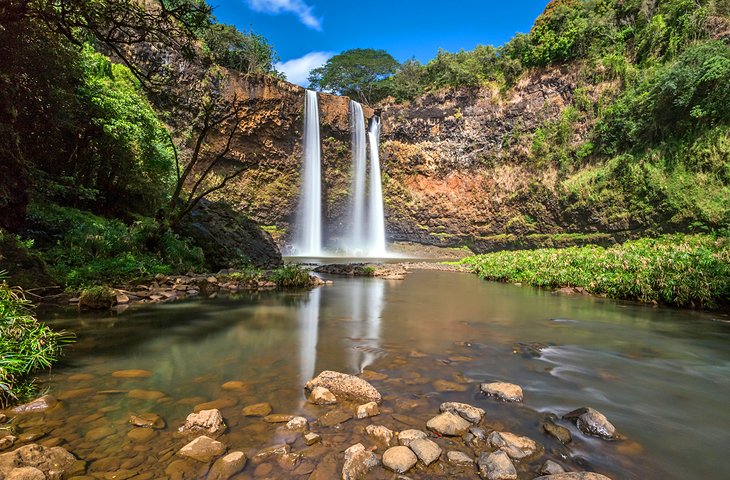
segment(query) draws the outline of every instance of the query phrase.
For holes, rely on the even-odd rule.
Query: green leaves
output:
[[[351,49],[343,52],[329,59],[325,65],[311,71],[309,78],[310,87],[316,90],[331,92],[352,97],[366,103],[371,103],[383,97],[377,90],[378,83],[396,72],[399,65],[397,61],[384,50],[364,49]]]
[[[704,235],[671,235],[653,239],[642,239],[607,248],[592,246],[495,253],[473,256],[464,260],[480,277],[489,280],[523,283],[542,287],[555,288],[570,286],[584,288],[589,292],[614,298],[664,303],[676,306],[714,308],[730,300],[730,238]]]

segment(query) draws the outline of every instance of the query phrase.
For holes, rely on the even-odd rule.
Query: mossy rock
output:
[[[79,308],[97,310],[108,309],[112,307],[116,300],[116,295],[113,289],[103,286],[95,286],[83,290],[79,298]]]

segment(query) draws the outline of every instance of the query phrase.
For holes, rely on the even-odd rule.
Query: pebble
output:
[[[414,429],[408,429],[398,433],[398,443],[403,446],[408,446],[414,441],[418,439],[425,439],[428,435],[424,432],[420,430]]]
[[[390,448],[384,452],[382,460],[384,466],[389,469],[397,473],[404,473],[411,469],[417,463],[418,459],[414,453],[409,447],[400,446]]]
[[[423,463],[427,466],[437,460],[442,455],[442,449],[433,441],[426,438],[417,439],[410,443],[409,447]]]
[[[447,452],[447,461],[454,465],[462,467],[470,467],[474,465],[474,460],[468,455],[462,452],[458,451],[451,451]]]
[[[367,418],[379,415],[379,408],[377,402],[370,402],[365,404],[358,406],[356,412],[356,419],[362,419]]]
[[[468,430],[471,425],[470,423],[459,416],[449,412],[445,412],[431,419],[427,423],[427,427],[431,430],[435,431],[443,435],[450,436],[461,436]]]
[[[478,468],[480,476],[486,480],[517,480],[517,472],[512,462],[507,454],[501,451],[491,453],[485,452],[480,455],[478,462]]]

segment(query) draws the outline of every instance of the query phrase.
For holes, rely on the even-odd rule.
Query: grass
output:
[[[460,263],[470,266],[477,275],[486,280],[521,283],[547,288],[580,287],[593,294],[604,295],[611,298],[654,302],[683,307],[717,308],[730,302],[730,237],[706,235],[682,235],[676,234],[653,239],[642,239],[607,248],[592,245],[559,249],[542,249],[526,251],[507,251],[474,256],[464,259]]]
[[[71,341],[71,336],[63,332],[55,332],[35,318],[31,309],[30,302],[26,300],[20,291],[9,287],[4,280],[0,280],[0,408],[4,408],[13,403],[28,399],[34,392],[33,382],[29,380],[29,376],[34,370],[49,368],[61,353],[62,345]]]
[[[278,288],[306,288],[311,286],[312,280],[308,271],[300,266],[295,264],[290,264],[275,270],[271,273],[270,277],[273,282],[275,282]]]

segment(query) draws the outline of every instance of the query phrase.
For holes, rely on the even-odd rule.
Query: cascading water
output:
[[[367,169],[365,120],[362,107],[358,102],[351,101],[350,120],[352,139],[353,178],[352,183],[352,193],[350,209],[351,232],[346,240],[345,250],[355,252],[363,252],[367,245],[365,204],[366,200],[366,181]]]
[[[321,161],[318,98],[316,92],[307,89],[306,94],[304,118],[304,155],[302,185],[298,215],[298,237],[294,250],[299,255],[305,255],[318,256],[322,255],[322,215],[321,192]]]
[[[384,210],[382,192],[379,152],[380,122],[380,118],[376,116],[371,119],[368,136],[370,151],[370,181],[369,206],[368,257],[383,257],[387,255],[385,237]]]

